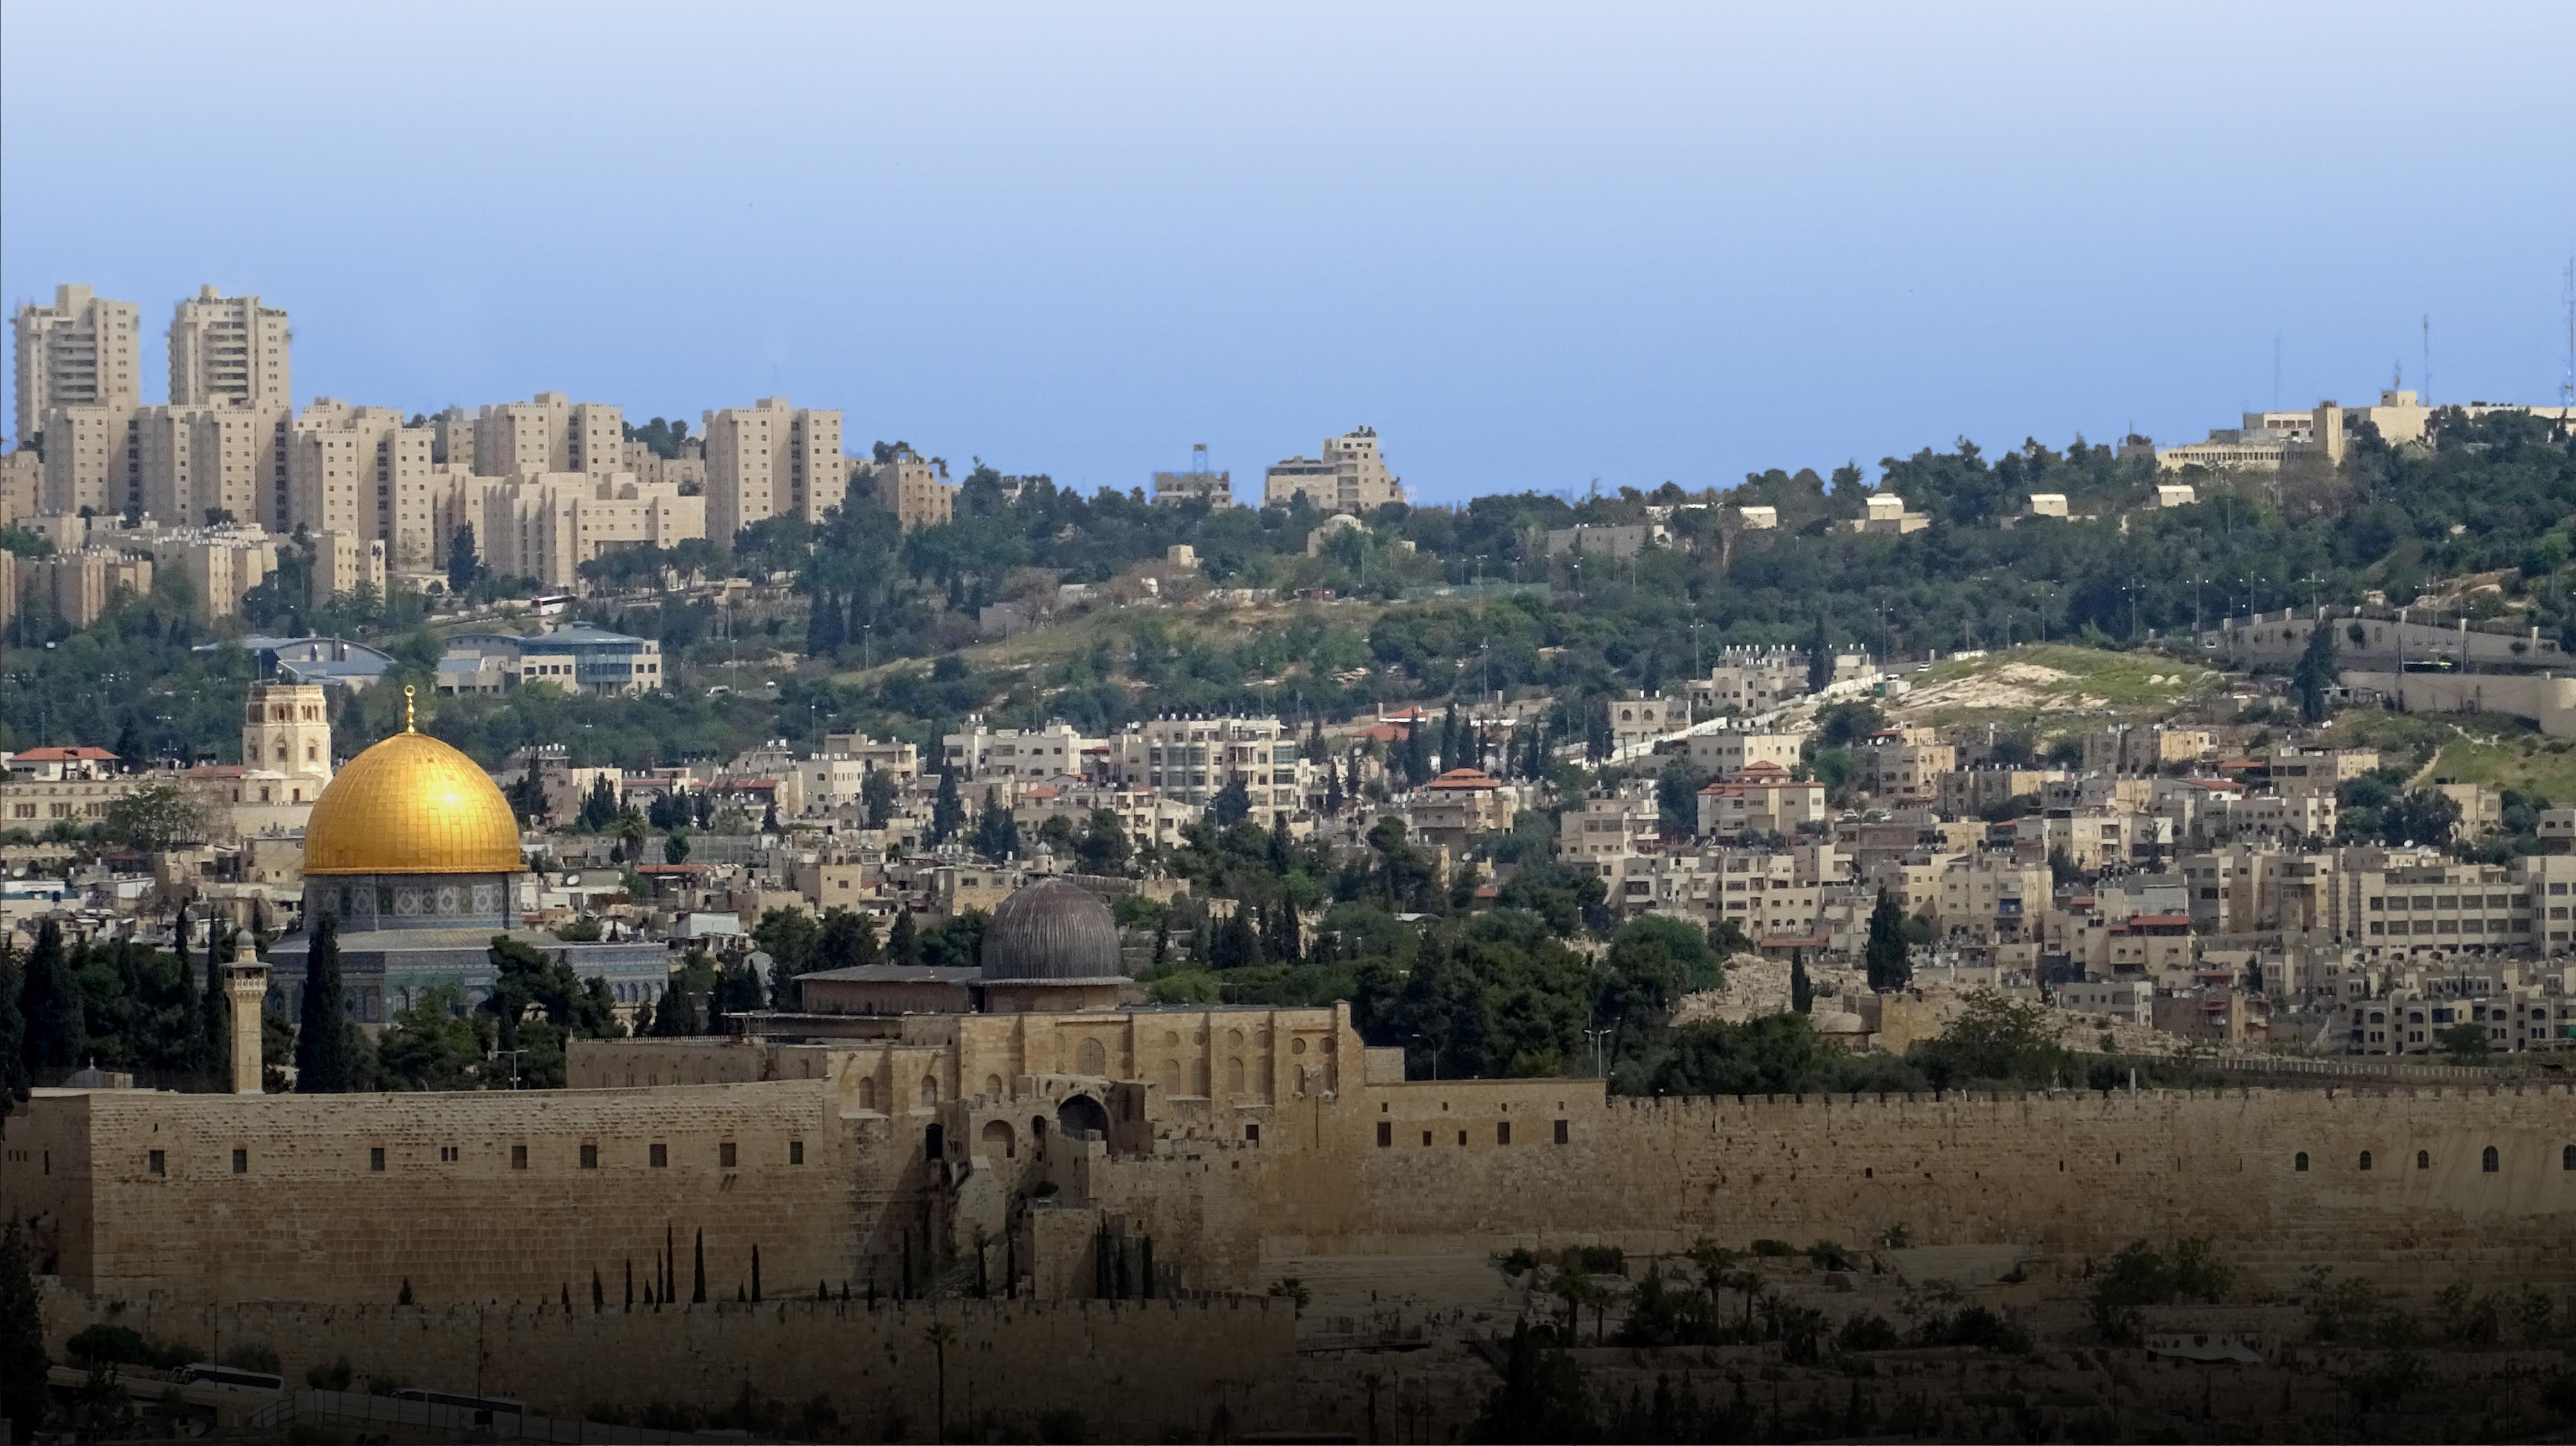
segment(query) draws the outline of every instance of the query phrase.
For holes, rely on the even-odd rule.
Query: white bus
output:
[[[523,1402],[510,1398],[483,1397],[419,1388],[403,1388],[391,1393],[394,1399],[476,1412],[476,1424],[485,1424],[494,1416],[506,1415],[516,1417],[524,1414]]]
[[[182,1367],[174,1374],[179,1382],[201,1384],[225,1388],[280,1393],[284,1388],[284,1381],[281,1375],[197,1361]]]

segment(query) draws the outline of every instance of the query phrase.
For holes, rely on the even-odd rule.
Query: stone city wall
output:
[[[2037,1254],[2104,1257],[2133,1240],[2208,1235],[2249,1284],[2287,1286],[2306,1265],[2483,1285],[2576,1281],[2576,1091],[2564,1086],[2326,1092],[2245,1091],[1809,1099],[1600,1100],[1597,1084],[1553,1080],[1384,1086],[1365,1091],[1324,1147],[1273,1165],[1265,1201],[1264,1253],[1432,1253],[1595,1242],[1670,1251],[1704,1235],[1738,1247],[1756,1238],[1870,1244],[1898,1226],[1917,1244],[2020,1242]]]
[[[626,1310],[615,1300],[596,1313],[584,1295],[572,1306],[229,1304],[214,1306],[162,1298],[107,1305],[64,1289],[47,1293],[44,1322],[53,1354],[83,1326],[104,1321],[209,1351],[261,1344],[276,1351],[289,1384],[302,1384],[309,1369],[347,1361],[356,1377],[522,1401],[532,1412],[577,1417],[593,1402],[727,1407],[745,1387],[797,1407],[823,1393],[857,1434],[872,1440],[893,1414],[905,1418],[910,1439],[928,1439],[937,1411],[941,1353],[928,1338],[935,1323],[956,1333],[944,1349],[948,1416],[953,1425],[992,1411],[1026,1431],[1044,1411],[1079,1410],[1093,1439],[1208,1439],[1220,1405],[1236,1427],[1293,1420],[1294,1310],[1284,1301],[1233,1298],[1140,1302],[814,1302],[810,1280],[801,1299]]]
[[[169,1289],[203,1297],[392,1303],[407,1281],[417,1300],[552,1300],[567,1286],[586,1297],[594,1269],[621,1303],[630,1263],[641,1291],[668,1248],[681,1298],[694,1292],[697,1239],[704,1230],[708,1294],[729,1300],[749,1279],[755,1246],[770,1278],[806,1282],[853,1278],[871,1241],[908,1221],[898,1205],[920,1167],[912,1143],[879,1121],[840,1119],[830,1079],[651,1090],[246,1097],[104,1090],[39,1097],[10,1130],[11,1161],[0,1181],[0,1214],[25,1219],[67,1283],[115,1296]]]

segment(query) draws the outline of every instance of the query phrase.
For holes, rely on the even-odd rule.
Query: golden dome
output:
[[[406,729],[364,750],[336,773],[312,809],[305,835],[305,874],[516,874],[523,868],[517,823],[500,790],[473,760],[444,742]]]

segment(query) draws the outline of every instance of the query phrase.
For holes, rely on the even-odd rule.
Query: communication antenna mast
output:
[[[1193,475],[1204,476],[1210,472],[1209,451],[1206,443],[1193,443],[1192,447],[1191,470]]]
[[[2576,407],[2576,255],[2572,253],[2564,274],[2562,295],[2566,326],[2568,347],[2567,370],[2560,389],[2562,407]]]
[[[2429,349],[2429,313],[2422,317],[2422,362],[2419,380],[2423,403],[2429,407],[2432,402],[2430,382],[2432,374]]]
[[[2281,375],[2281,344],[2279,335],[2276,333],[2273,350],[2272,409],[2276,411],[2280,409]]]

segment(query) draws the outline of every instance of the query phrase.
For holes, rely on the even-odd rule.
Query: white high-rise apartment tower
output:
[[[265,410],[291,409],[290,333],[285,310],[263,306],[256,296],[220,297],[212,286],[204,286],[197,297],[178,303],[169,332],[170,398],[171,406],[237,406]]]
[[[52,306],[25,303],[14,316],[15,438],[21,447],[44,428],[45,413],[53,408],[96,407],[129,412],[139,404],[139,309],[135,304],[96,297],[88,286],[59,285]]]

